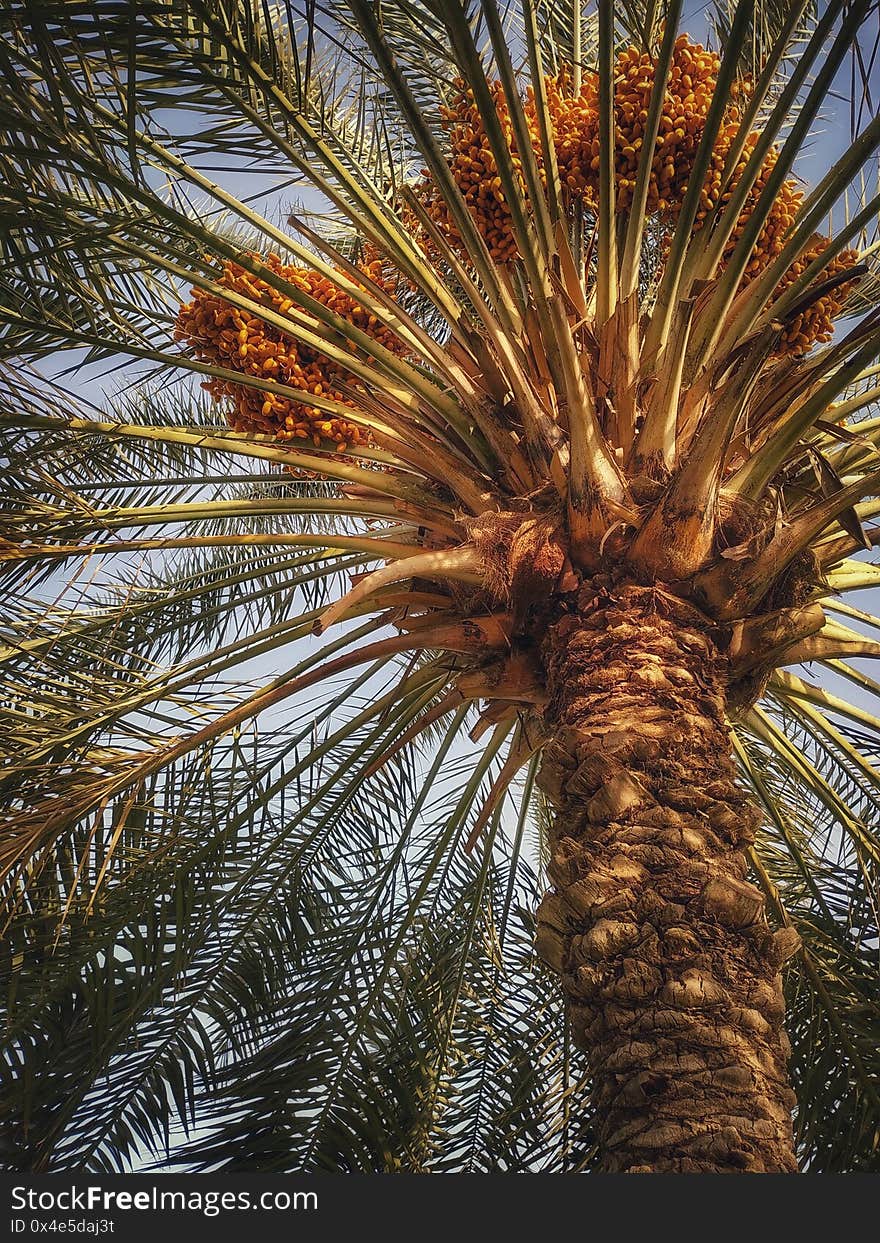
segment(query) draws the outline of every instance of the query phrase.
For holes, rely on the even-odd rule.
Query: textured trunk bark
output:
[[[560,617],[548,630],[543,651],[554,733],[542,766],[540,782],[556,808],[549,872],[554,886],[538,911],[538,952],[561,974],[574,1039],[589,1053],[603,1166],[607,1172],[796,1172],[791,1120],[794,1095],[788,1085],[780,965],[797,947],[796,933],[768,930],[761,893],[747,882],[744,849],[753,839],[758,813],[737,785],[725,712],[725,666],[712,641],[709,621],[684,602],[655,588],[592,583],[581,592],[578,610]]]

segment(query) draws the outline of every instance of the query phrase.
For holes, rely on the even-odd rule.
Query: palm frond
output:
[[[701,615],[726,675],[736,761],[764,821],[748,860],[775,926],[794,926],[803,946],[786,975],[801,1165],[828,1173],[876,1168],[880,1119],[877,998],[880,685],[865,662],[880,655],[880,620],[853,593],[878,586],[880,412],[876,162],[880,125],[866,103],[876,3],[715,3],[706,29],[721,58],[678,34],[681,4],[563,0],[320,0],[284,5],[41,0],[0,12],[0,233],[0,434],[2,438],[0,706],[7,830],[1,853],[4,1167],[11,1170],[574,1172],[599,1168],[599,1136],[586,1059],[573,1045],[556,978],[535,960],[535,908],[545,887],[554,808],[536,780],[555,721],[542,650],[550,621],[628,582],[653,585],[659,605]],[[813,189],[797,190],[794,171],[849,63],[853,140]],[[91,400],[46,375],[62,349],[69,374],[102,368],[105,396]]]

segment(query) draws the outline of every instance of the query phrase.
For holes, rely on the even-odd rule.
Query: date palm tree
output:
[[[862,661],[880,655],[879,620],[847,595],[877,585],[880,287],[875,269],[879,127],[869,89],[877,0],[716,3],[705,31],[679,1],[588,5],[566,0],[304,0],[302,7],[222,0],[10,4],[3,7],[3,383],[3,783],[4,1159],[7,1168],[121,1170],[152,1160],[186,1169],[696,1172],[856,1171],[876,1164],[880,1100],[877,1030],[878,688]],[[854,132],[807,184],[797,162],[848,89]],[[75,350],[64,376],[49,380],[41,358]],[[88,378],[129,362],[99,397]]]

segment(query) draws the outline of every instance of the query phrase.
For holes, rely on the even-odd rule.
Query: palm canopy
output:
[[[876,1038],[877,686],[860,661],[880,655],[879,620],[846,600],[880,573],[861,553],[876,542],[878,347],[874,168],[880,125],[854,105],[854,140],[813,189],[797,186],[795,161],[848,70],[870,62],[875,3],[717,6],[712,53],[679,33],[683,5],[601,5],[393,0],[283,5],[107,2],[8,4],[3,14],[4,239],[2,428],[5,441],[3,707],[8,825],[3,844],[8,1167],[118,1169],[145,1158],[224,1169],[581,1170],[594,1162],[583,1062],[569,1044],[551,980],[531,956],[547,809],[535,781],[544,733],[529,630],[544,592],[620,564],[705,609],[731,662],[736,758],[766,817],[750,862],[780,924],[794,923],[804,944],[788,975],[798,1140],[809,1168],[848,1171],[875,1163],[880,1107]],[[88,364],[138,358],[151,374],[97,405],[44,379],[32,364],[64,345]]]

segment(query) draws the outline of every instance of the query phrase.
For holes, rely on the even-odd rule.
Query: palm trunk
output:
[[[542,649],[554,730],[541,771],[541,783],[556,809],[549,870],[554,887],[538,908],[538,953],[561,974],[573,1036],[590,1057],[603,1168],[609,1172],[796,1172],[791,1120],[794,1097],[786,1078],[788,1042],[782,1027],[784,1007],[779,966],[797,945],[796,933],[768,929],[761,892],[745,882],[747,848],[759,816],[737,783],[725,713],[725,663],[712,642],[710,623],[691,605],[658,589],[631,585],[597,587],[595,580],[581,592],[579,607],[551,624]]]

